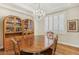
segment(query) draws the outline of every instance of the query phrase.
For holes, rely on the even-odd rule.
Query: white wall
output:
[[[33,18],[35,19],[34,24],[34,34],[37,35],[44,35],[44,17],[41,17],[41,19],[38,19],[38,17]]]
[[[23,19],[27,19],[25,18],[30,17],[30,16],[24,14],[14,11],[4,8],[0,7],[0,48],[4,47],[3,46],[3,18],[4,16],[13,15],[18,16]]]
[[[3,24],[2,17],[0,17],[0,48],[3,48]]]
[[[79,47],[79,32],[67,32],[61,35],[59,35],[59,42],[65,44],[77,47]],[[79,19],[79,7],[74,7],[76,8],[72,8],[68,10],[64,11],[65,13],[66,11],[66,22],[67,20],[78,19]],[[64,30],[67,31],[67,21],[65,24],[66,29]]]
[[[59,35],[59,41],[57,42],[61,43],[73,46],[78,47],[79,47],[79,32],[67,32],[67,20],[78,19],[79,19],[79,7],[73,7],[75,8],[71,8],[60,12],[58,12],[50,15],[55,15],[64,14],[65,16],[65,20],[64,18],[65,22],[63,25],[65,26],[65,32],[61,34],[57,34]]]

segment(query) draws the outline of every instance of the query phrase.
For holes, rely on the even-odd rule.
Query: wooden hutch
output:
[[[6,16],[6,17],[5,16],[3,21],[3,46],[4,46],[4,49],[5,51],[13,50],[13,46],[11,41],[12,38],[17,37],[19,39],[21,37],[25,38],[25,39],[28,38],[27,40],[28,40],[26,43],[29,44],[28,42],[29,42],[29,40],[30,40],[30,42],[33,41],[33,36],[34,36],[34,22],[31,20],[30,19],[24,19],[23,21],[22,19],[16,16]],[[21,40],[23,40],[22,38]],[[31,39],[31,40],[30,39]]]

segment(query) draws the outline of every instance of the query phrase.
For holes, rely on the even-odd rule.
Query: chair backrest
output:
[[[20,41],[16,41],[16,38],[12,38],[11,41],[13,45],[13,50],[16,55],[19,55],[20,53]]]
[[[47,33],[47,38],[49,39],[53,39],[53,37],[54,33],[50,31],[48,32]]]
[[[55,54],[56,48],[57,47],[58,35],[54,34],[54,33],[50,31],[46,33],[48,34],[47,35],[48,39],[53,39],[53,44],[51,48],[53,49],[53,52],[51,53]]]

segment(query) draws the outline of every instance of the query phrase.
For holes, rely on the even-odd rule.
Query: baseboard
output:
[[[3,46],[0,46],[0,50],[3,49]]]
[[[74,47],[79,48],[79,45],[76,45],[63,42],[59,42],[57,43],[61,44]]]
[[[4,50],[4,48],[2,47],[0,47],[0,51]]]

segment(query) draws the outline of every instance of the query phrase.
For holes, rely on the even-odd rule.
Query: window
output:
[[[64,27],[65,23],[65,19],[64,14],[59,14],[61,15],[52,15],[46,16],[45,21],[45,32],[49,31],[53,31],[55,33],[60,33],[60,34],[65,32],[65,25]]]

